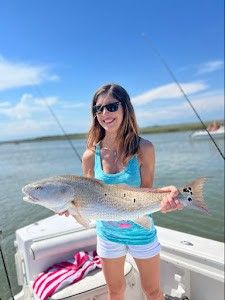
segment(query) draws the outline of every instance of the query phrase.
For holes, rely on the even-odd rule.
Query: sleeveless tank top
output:
[[[146,229],[140,225],[129,220],[123,220],[121,221],[96,221],[96,233],[103,239],[111,241],[128,245],[142,245],[150,243],[157,239],[156,230],[153,220],[150,221],[153,225],[150,229]],[[130,186],[136,187],[140,187],[141,182],[140,169],[138,159],[136,155],[133,156],[123,170],[117,173],[104,173],[102,166],[100,148],[100,144],[96,145],[94,169],[94,177],[97,179],[102,181],[106,184],[126,184]],[[151,215],[148,215],[149,218],[152,218]]]

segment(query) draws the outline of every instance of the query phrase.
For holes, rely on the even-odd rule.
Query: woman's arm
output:
[[[152,188],[154,179],[155,169],[155,152],[154,147],[152,143],[142,138],[141,137],[139,155],[139,159],[141,174],[141,187],[144,188]],[[160,205],[161,207],[161,212],[165,213],[171,211],[179,209],[182,209],[183,206],[181,205],[179,201],[176,197],[179,193],[178,189],[174,186],[168,186],[156,190],[159,190],[157,191],[170,192],[170,194],[164,198]]]
[[[83,176],[88,177],[94,177],[94,157],[95,153],[94,150],[88,149],[86,149],[83,155],[82,160],[82,166]]]
[[[155,152],[154,147],[152,143],[142,138],[141,137],[140,143],[140,147],[138,155],[140,167],[141,177],[141,186],[139,187],[148,188],[152,188],[154,179],[155,169]]]

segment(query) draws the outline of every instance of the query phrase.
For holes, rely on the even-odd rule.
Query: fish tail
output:
[[[207,207],[206,203],[204,199],[203,192],[203,187],[206,180],[206,178],[205,177],[201,177],[196,179],[182,188],[182,193],[185,198],[185,202],[187,203],[187,206],[189,206],[202,212],[209,214],[209,211]]]

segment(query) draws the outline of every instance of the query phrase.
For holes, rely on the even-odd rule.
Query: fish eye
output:
[[[40,186],[36,186],[35,189],[37,190],[41,190],[43,188]]]
[[[192,198],[190,197],[188,197],[188,201],[191,202],[192,200]]]

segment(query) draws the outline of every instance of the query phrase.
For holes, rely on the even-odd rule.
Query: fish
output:
[[[106,184],[99,180],[82,176],[70,175],[64,175],[60,176],[55,176],[39,180],[28,184],[22,188],[23,200],[31,203],[40,205],[49,209],[57,213],[61,213],[67,210],[74,217],[77,222],[89,229],[91,221],[116,221],[129,220],[134,222],[145,228],[151,228],[152,224],[151,219],[148,215],[160,210],[160,203],[170,192],[159,191],[160,189],[137,188],[124,185]],[[204,213],[209,213],[208,209],[203,196],[203,186],[205,182],[205,177],[200,177],[180,188],[177,198],[184,207],[192,208]]]

